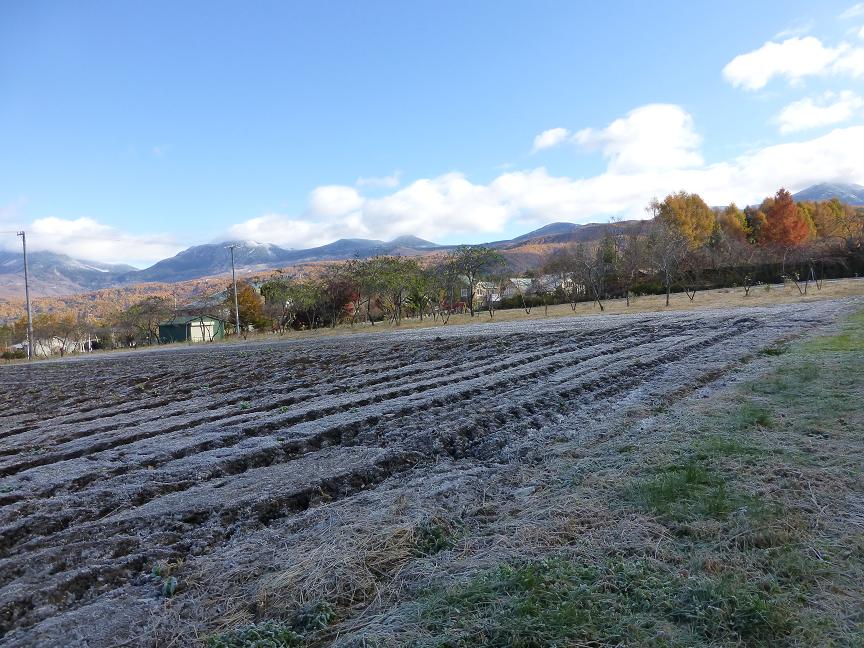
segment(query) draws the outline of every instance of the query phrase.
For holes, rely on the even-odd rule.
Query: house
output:
[[[504,288],[502,296],[505,299],[520,295],[525,295],[530,294],[535,280],[527,277],[515,277],[509,279]]]
[[[500,296],[497,285],[495,283],[486,281],[479,281],[475,284],[474,291],[474,296],[475,308],[482,304],[489,303],[496,303],[500,300]]]
[[[566,293],[584,294],[585,290],[584,285],[577,283],[572,275],[559,275],[547,274],[534,279],[531,288],[528,292],[535,294],[546,294],[553,293],[560,290]]]
[[[584,294],[585,290],[584,285],[576,283],[573,277],[547,274],[539,277],[515,277],[507,279],[502,285],[487,281],[478,281],[475,286],[475,308],[489,302],[496,303],[503,299],[508,299],[519,296],[538,295],[548,295],[560,290],[566,293]]]
[[[225,328],[226,320],[205,315],[185,316],[175,317],[159,324],[159,338],[161,342],[203,342],[223,339],[225,335]]]
[[[55,355],[65,355],[69,353],[73,353],[80,350],[80,343],[76,340],[62,338],[58,336],[50,336],[42,338],[36,338],[33,343],[34,357],[42,357],[46,358]],[[28,343],[26,340],[17,344],[11,345],[11,350],[27,353]]]

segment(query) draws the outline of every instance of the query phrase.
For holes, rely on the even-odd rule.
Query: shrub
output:
[[[303,645],[303,639],[289,624],[273,621],[266,621],[261,623],[251,624],[236,630],[228,631],[209,638],[207,644],[208,648],[290,648]]]

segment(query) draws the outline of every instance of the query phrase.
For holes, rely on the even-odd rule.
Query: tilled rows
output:
[[[315,506],[325,506],[433,464],[436,457],[471,464],[512,461],[530,440],[529,433],[564,419],[592,418],[624,403],[654,404],[673,394],[678,397],[725,372],[762,347],[831,318],[843,305],[825,303],[773,309],[750,309],[729,313],[576,319],[351,336],[316,341],[177,349],[0,369],[0,633],[13,645],[29,645],[41,623],[96,601],[141,578],[156,561],[207,555],[233,538],[269,526]]]

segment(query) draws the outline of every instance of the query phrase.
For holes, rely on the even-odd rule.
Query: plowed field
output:
[[[244,546],[245,558],[254,564],[254,538],[261,538],[262,564],[266,564],[275,538],[288,547],[313,524],[313,514],[335,506],[374,511],[376,495],[472,475],[474,488],[498,465],[511,464],[555,434],[575,433],[582,421],[598,421],[626,407],[660,408],[725,379],[765,348],[834,320],[847,307],[841,302],[820,302],[774,308],[566,319],[354,335],[316,340],[164,349],[0,368],[0,644],[8,646],[87,646],[148,645],[156,640],[152,628],[163,598],[150,573],[156,563],[183,561],[187,567],[229,560],[231,547]],[[196,596],[191,582],[178,596]],[[454,498],[472,496],[461,486]]]

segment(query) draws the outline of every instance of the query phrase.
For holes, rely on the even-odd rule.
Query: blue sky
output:
[[[146,264],[193,244],[239,236],[301,248],[345,237],[386,238],[411,233],[441,242],[494,240],[559,220],[586,222],[640,216],[649,198],[683,188],[700,192],[712,204],[753,202],[784,184],[795,190],[817,180],[864,181],[864,26],[864,6],[846,2],[508,2],[53,2],[0,0],[0,230],[27,227],[33,248],[54,249],[85,258]],[[0,245],[15,246],[14,236],[0,234]]]

